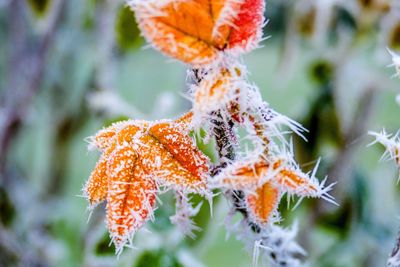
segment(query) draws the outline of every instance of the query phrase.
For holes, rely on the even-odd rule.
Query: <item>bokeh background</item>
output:
[[[229,207],[223,198],[214,201],[214,215],[211,219],[208,204],[204,204],[195,221],[203,229],[194,240],[181,236],[167,219],[175,212],[171,195],[162,196],[164,204],[156,211],[156,221],[150,224],[135,237],[135,249],[126,249],[118,259],[115,255],[104,224],[104,206],[98,207],[89,217],[86,200],[80,196],[82,187],[98,157],[97,152],[88,152],[85,138],[112,122],[126,118],[157,119],[175,117],[190,108],[190,103],[182,95],[187,91],[186,66],[166,58],[146,45],[139,33],[132,12],[119,0],[0,0],[0,266],[138,266],[163,267],[182,266],[197,267],[252,266],[251,252],[232,236],[228,237],[223,222]],[[253,81],[259,86],[265,99],[276,110],[300,122],[309,129],[307,143],[295,137],[295,155],[305,170],[311,169],[320,156],[319,178],[329,174],[329,181],[338,182],[332,194],[341,206],[337,207],[319,200],[306,200],[295,210],[287,209],[285,203],[280,204],[284,226],[289,226],[296,220],[299,225],[298,241],[308,253],[304,260],[308,265],[321,267],[384,266],[393,245],[400,222],[400,187],[396,183],[399,174],[393,162],[379,162],[383,149],[378,145],[366,147],[373,139],[367,134],[368,130],[395,132],[400,128],[400,107],[394,100],[400,89],[400,80],[391,77],[396,71],[386,66],[392,62],[387,47],[400,53],[400,0],[267,0],[266,15],[269,21],[265,29],[266,40],[261,47],[244,57]]]

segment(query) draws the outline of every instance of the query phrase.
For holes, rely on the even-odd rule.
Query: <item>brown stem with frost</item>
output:
[[[235,154],[236,146],[235,142],[236,136],[233,127],[234,127],[234,123],[232,119],[228,119],[225,121],[221,115],[220,110],[212,114],[213,119],[211,121],[213,125],[213,133],[216,139],[216,148],[220,159],[220,163],[213,169],[211,175],[214,176],[218,174],[221,170],[226,167],[229,161],[233,161],[236,157],[236,152]],[[260,226],[253,222],[249,220],[249,215],[247,211],[243,206],[245,199],[245,195],[243,191],[239,190],[227,190],[225,193],[226,197],[231,200],[235,211],[240,213],[243,217],[246,222],[253,232],[260,233]]]
[[[390,267],[396,267],[400,266],[400,231],[399,229],[396,239],[395,244],[394,246],[387,262],[387,266]]]

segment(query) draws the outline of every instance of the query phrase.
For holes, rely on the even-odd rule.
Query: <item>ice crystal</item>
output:
[[[195,207],[191,206],[190,199],[187,195],[177,192],[176,197],[176,211],[175,215],[171,216],[170,219],[173,224],[175,224],[182,233],[192,238],[196,238],[195,237],[194,231],[198,231],[202,229],[195,225],[191,218],[197,214],[202,206],[202,202]]]
[[[390,54],[392,58],[392,64],[388,65],[391,67],[395,67],[396,73],[392,76],[395,77],[399,77],[400,75],[400,55],[394,52],[389,49],[387,49]]]
[[[383,130],[379,133],[370,131],[369,134],[376,138],[375,139],[370,145],[372,145],[376,143],[378,143],[382,144],[385,148],[385,152],[382,156],[383,161],[384,160],[388,160],[390,159],[395,161],[400,168],[400,131],[395,134],[389,134],[384,130]]]

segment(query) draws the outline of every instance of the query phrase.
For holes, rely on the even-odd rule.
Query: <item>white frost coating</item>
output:
[[[136,12],[143,12],[145,16],[152,17],[164,16],[165,14],[159,11],[163,8],[163,7],[169,4],[173,3],[184,2],[188,0],[126,0],[126,5],[130,7]]]
[[[196,207],[192,207],[192,205],[190,202],[190,198],[185,194],[181,192],[176,192],[176,211],[175,215],[171,216],[170,219],[173,224],[177,226],[177,227],[183,234],[188,236],[191,238],[195,238],[194,231],[198,231],[202,229],[195,225],[191,218],[199,213],[202,203],[201,201]]]
[[[188,97],[193,103],[193,122],[195,126],[201,126],[205,120],[209,119],[212,112],[223,109],[224,116],[228,116],[228,104],[232,102],[242,102],[246,92],[246,80],[242,77],[246,75],[246,69],[243,65],[232,59],[219,62],[201,70],[197,73],[197,77],[193,78],[193,73],[187,74],[193,79],[200,79],[201,81],[197,84],[191,84]]]
[[[152,18],[163,17],[167,15],[161,8],[171,4],[178,6],[179,2],[188,2],[189,0],[127,0],[126,3],[135,12],[139,27],[147,30],[142,30],[142,34],[152,47],[159,50],[163,53],[165,53],[159,43],[163,43],[163,46],[167,47],[173,52],[177,52],[179,48],[183,49],[181,52],[183,58],[191,58],[190,64],[202,67],[212,65],[226,57],[237,57],[244,53],[259,47],[259,43],[263,40],[263,33],[262,29],[265,23],[257,27],[255,34],[245,39],[239,44],[220,50],[215,47],[208,47],[214,51],[211,56],[207,56],[197,57],[199,50],[192,47],[183,42],[177,42],[172,34],[166,31],[163,23],[152,20]],[[247,0],[226,0],[218,16],[214,22],[211,35],[213,39],[220,37],[221,33],[220,31],[223,26],[228,26],[234,29],[238,29],[234,22],[240,13],[242,4]],[[265,3],[263,2],[258,12],[262,15],[265,9]],[[209,46],[205,41],[202,45]],[[153,41],[157,39],[157,43]],[[202,40],[197,41],[202,42]]]
[[[391,77],[400,77],[400,55],[399,55],[392,51],[388,48],[387,49],[390,54],[392,58],[392,64],[389,65],[389,67],[393,67],[394,66],[396,70],[396,73]]]
[[[225,168],[216,176],[210,179],[210,186],[213,188],[222,188],[234,190],[241,190],[248,193],[252,193],[253,192],[267,182],[273,181],[275,186],[277,187],[282,194],[287,194],[289,198],[295,195],[300,196],[300,200],[305,197],[317,198],[321,198],[333,204],[337,205],[333,198],[329,193],[332,189],[335,183],[325,186],[327,179],[325,178],[321,183],[315,175],[318,168],[319,160],[312,172],[306,173],[303,172],[293,158],[292,152],[286,151],[282,151],[279,157],[274,157],[266,158],[255,153],[250,153],[251,156],[234,162]],[[237,169],[246,166],[254,169],[254,182],[243,181],[246,177],[234,174]],[[256,175],[255,169],[256,164],[260,163],[260,159],[264,160],[268,165],[262,174]],[[301,180],[303,184],[296,184],[296,183],[280,173],[283,170],[289,172],[297,177],[297,179]],[[281,180],[280,184],[276,181],[277,177]],[[278,162],[279,162],[279,166],[273,166]],[[294,208],[299,204],[297,203]],[[286,185],[281,185],[283,183]]]
[[[305,266],[300,259],[308,254],[306,252],[295,240],[298,230],[298,225],[296,221],[290,228],[284,228],[271,223],[264,227],[259,229],[261,231],[257,232],[253,231],[249,226],[249,221],[244,219],[233,225],[230,222],[227,226],[227,230],[236,235],[237,239],[243,242],[248,250],[253,252],[253,262],[254,266],[258,266],[261,258],[262,262],[261,266],[265,266],[280,267],[284,266],[297,267]]]
[[[196,57],[197,52],[199,51],[181,42],[177,43],[172,34],[166,31],[164,25],[160,22],[156,22],[150,18],[164,17],[169,15],[162,11],[162,7],[172,4],[176,5],[180,2],[185,2],[189,0],[128,0],[127,5],[135,12],[138,24],[141,29],[147,29],[140,32],[150,44],[154,48],[164,53],[159,45],[151,40],[163,38],[162,43],[172,51],[178,51],[178,46],[183,49],[183,53],[182,57],[186,58],[193,57],[192,65],[199,66],[209,64],[214,61],[218,61],[220,57],[217,53],[212,57]]]
[[[368,146],[378,143],[382,144],[385,148],[386,150],[384,154],[382,155],[381,160],[394,160],[400,168],[400,131],[393,135],[394,134],[388,134],[384,129],[379,133],[370,131],[369,134],[375,137],[375,140],[371,143]]]
[[[234,21],[237,17],[240,11],[240,9],[241,5],[246,1],[244,0],[226,0],[225,3],[224,7],[222,8],[221,13],[217,20],[215,21],[213,30],[212,35],[214,38],[220,36],[220,34],[219,29],[224,25],[228,25],[234,28],[236,28]]]
[[[305,139],[302,133],[307,130],[296,122],[270,108],[268,103],[262,100],[258,87],[248,82],[247,77],[247,69],[243,64],[234,58],[226,57],[224,60],[213,65],[196,73],[196,78],[193,73],[188,73],[191,80],[198,79],[201,81],[191,85],[188,98],[193,102],[193,123],[195,128],[201,128],[210,129],[206,127],[210,121],[214,120],[212,112],[218,110],[228,121],[232,114],[232,104],[236,108],[233,110],[240,119],[240,123],[246,130],[250,134],[248,139],[253,139],[255,144],[261,144],[256,140],[259,138],[254,131],[254,122],[263,127],[265,136],[279,138],[282,143],[286,142],[284,136],[285,132],[281,130],[282,126],[288,127],[293,132]],[[221,76],[221,72],[226,74]]]

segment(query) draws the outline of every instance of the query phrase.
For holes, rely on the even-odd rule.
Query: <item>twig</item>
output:
[[[400,265],[400,229],[399,232],[398,232],[395,244],[389,258],[387,262],[387,266],[390,267],[399,267]]]

